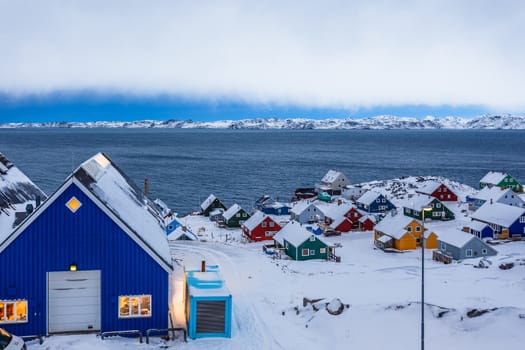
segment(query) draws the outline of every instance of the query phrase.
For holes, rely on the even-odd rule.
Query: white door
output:
[[[56,272],[48,272],[48,333],[67,332],[90,331],[100,330],[101,310],[100,299],[100,270],[92,270],[94,271]]]

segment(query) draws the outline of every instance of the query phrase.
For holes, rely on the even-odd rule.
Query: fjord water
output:
[[[489,170],[507,171],[523,183],[525,179],[525,131],[521,130],[257,130],[161,129],[58,129],[0,129],[0,150],[49,195],[55,191],[75,167],[98,152],[104,152],[129,176],[140,186],[149,178],[151,198],[159,197],[180,214],[196,210],[202,202],[211,192],[223,199],[227,206],[237,203],[249,208],[260,195],[267,194],[286,200],[290,199],[296,187],[310,187],[320,180],[327,170],[334,169],[344,172],[353,183],[392,178],[409,175],[430,175],[443,176],[473,186]]]

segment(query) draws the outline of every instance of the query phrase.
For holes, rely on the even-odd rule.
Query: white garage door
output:
[[[48,272],[48,333],[66,332],[87,331],[100,330],[100,270],[94,270],[92,271],[58,272]]]

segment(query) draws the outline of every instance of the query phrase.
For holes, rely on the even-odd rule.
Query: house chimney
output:
[[[201,262],[201,272],[206,272],[206,262],[207,261],[203,260]]]
[[[149,194],[149,181],[147,177],[146,177],[144,181],[144,194],[147,195]]]

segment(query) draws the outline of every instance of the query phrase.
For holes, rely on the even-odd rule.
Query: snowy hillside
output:
[[[451,117],[439,118],[431,116],[422,119],[411,117],[401,117],[384,115],[367,118],[346,118],[340,119],[332,118],[321,120],[302,118],[281,119],[277,118],[260,118],[237,120],[226,120],[210,122],[198,122],[190,120],[167,120],[163,121],[153,120],[144,120],[129,122],[108,121],[90,122],[60,122],[38,123],[0,123],[0,128],[36,128],[40,127],[67,128],[154,128],[207,129],[289,129],[293,130],[326,129],[356,130],[379,129],[525,129],[525,116],[509,115],[486,115],[469,119],[470,118]]]

